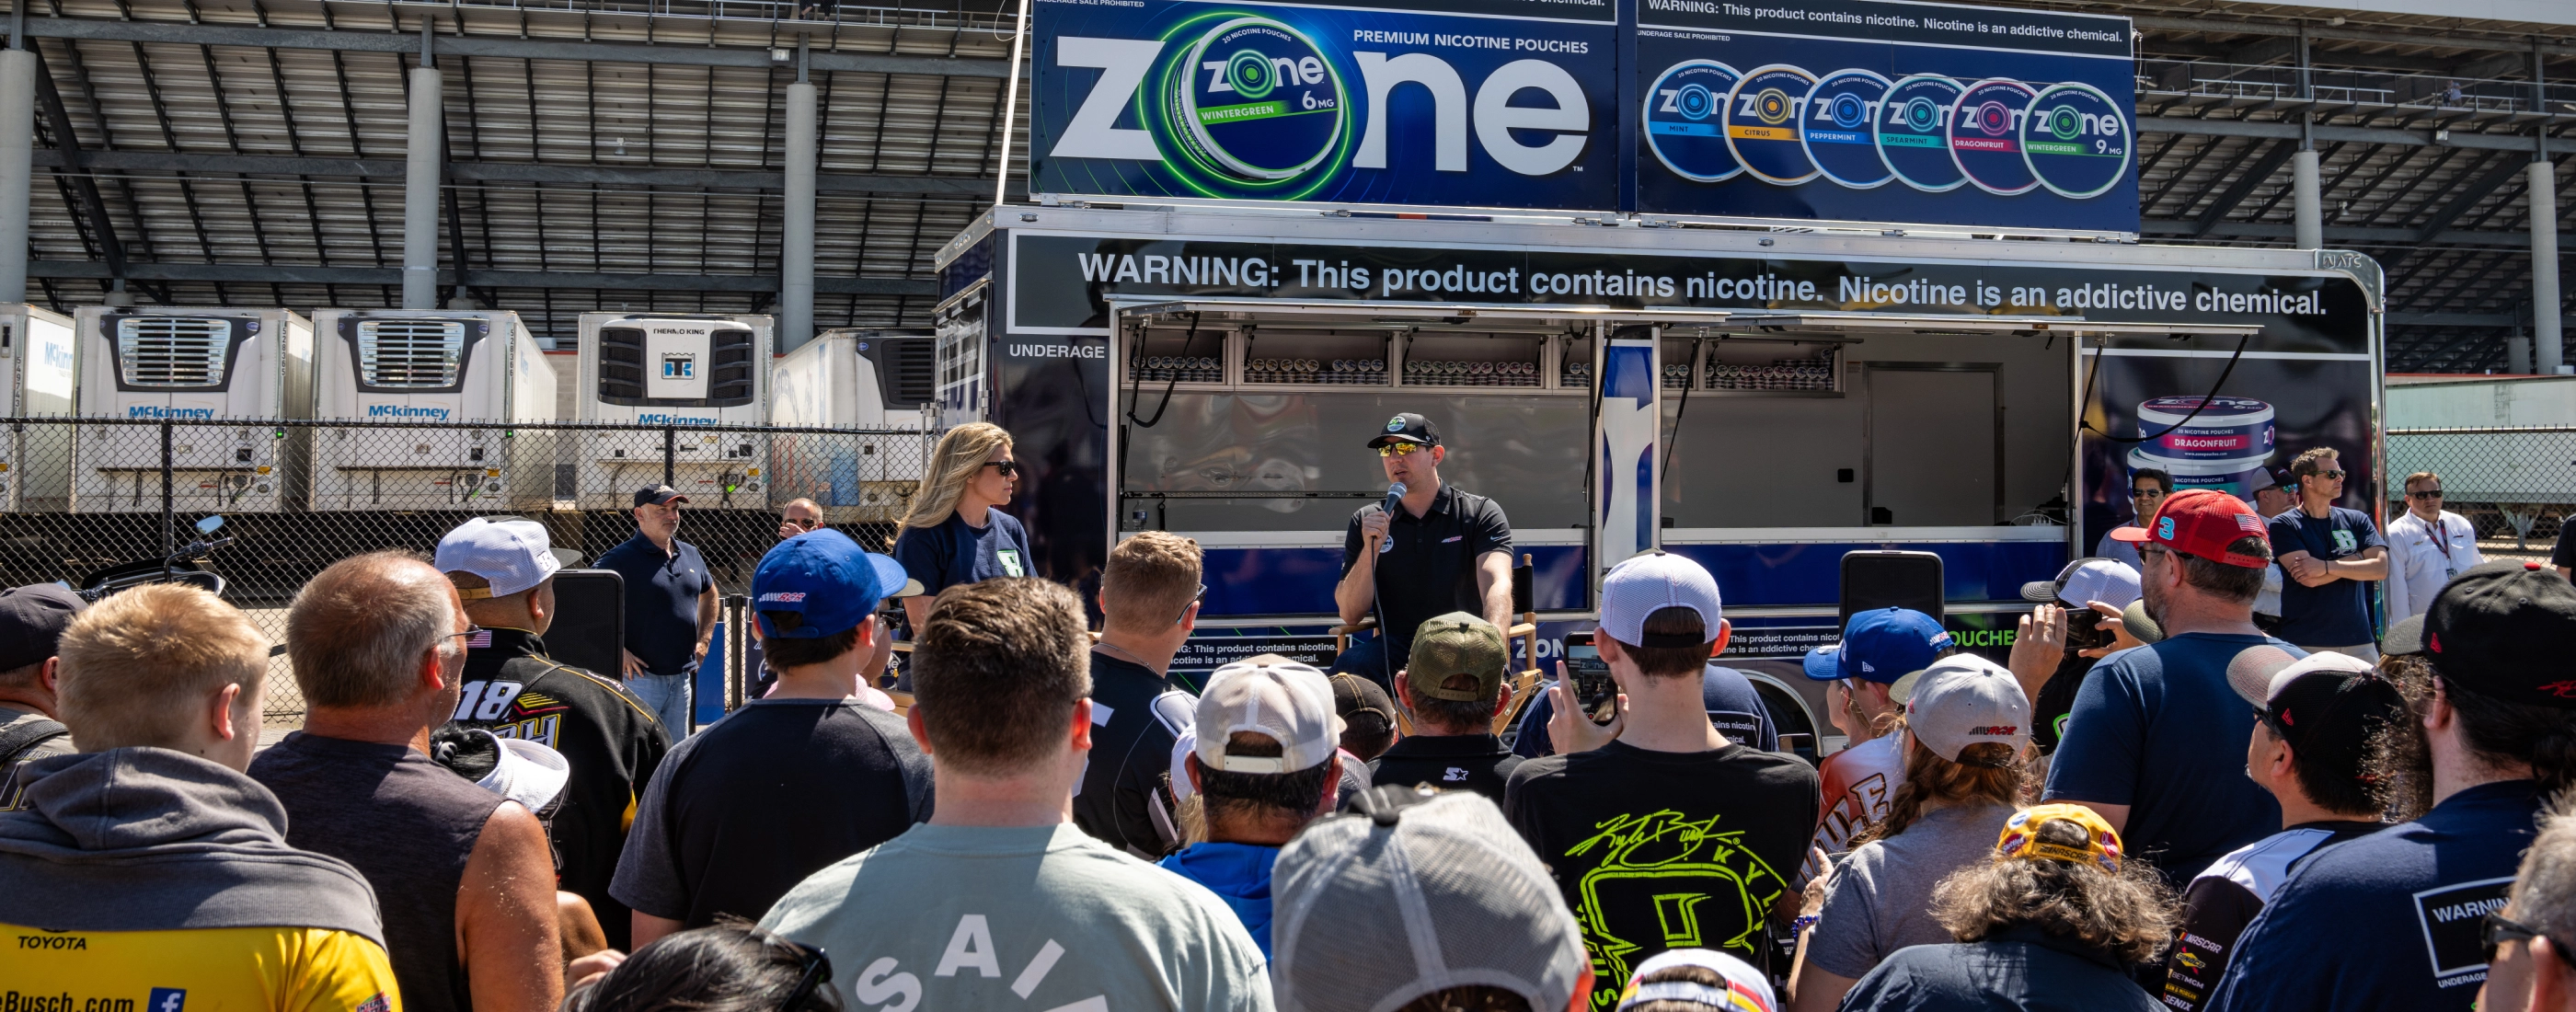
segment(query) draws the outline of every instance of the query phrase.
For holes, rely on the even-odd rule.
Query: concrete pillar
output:
[[[2523,375],[2531,373],[2531,340],[2517,329],[2517,332],[2507,339],[2506,345],[2507,359],[2507,372],[2511,374]]]
[[[817,123],[817,88],[801,79],[789,85],[786,94],[783,229],[781,237],[781,286],[776,350],[784,353],[814,338],[814,240],[816,207]]]
[[[2318,153],[2310,147],[2295,152],[2293,159],[2294,183],[2294,231],[2296,247],[2302,249],[2322,249],[2322,216]]]
[[[422,66],[411,70],[402,252],[403,309],[437,309],[437,288],[440,184],[443,159],[443,77],[434,66]]]
[[[2543,159],[2529,164],[2530,239],[2533,277],[2532,300],[2534,325],[2533,330],[2536,370],[2543,374],[2556,374],[2563,358],[2561,326],[2562,307],[2559,286],[2560,269],[2556,230],[2557,219],[2554,163]]]
[[[26,301],[31,161],[33,130],[36,55],[22,49],[0,50],[0,302]]]

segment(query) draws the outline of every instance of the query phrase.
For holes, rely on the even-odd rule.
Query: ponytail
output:
[[[2576,783],[2576,710],[2509,702],[2463,688],[2454,680],[2442,678],[2445,695],[2460,723],[2463,744],[2473,753],[2492,764],[2528,764],[2543,795],[2556,795]]]
[[[1925,807],[1983,803],[2009,807],[2017,805],[2028,772],[2010,745],[1992,742],[1969,745],[1960,754],[1965,763],[1943,759],[1915,739],[1905,761],[1905,777],[1893,796],[1886,816],[1870,824],[1851,840],[1852,847],[1898,835],[1921,818]]]

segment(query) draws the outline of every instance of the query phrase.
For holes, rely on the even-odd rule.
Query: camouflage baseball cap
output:
[[[1508,650],[1501,629],[1476,616],[1462,612],[1453,612],[1425,621],[1415,634],[1405,674],[1416,696],[1454,701],[1489,701],[1496,698],[1508,664]],[[1443,683],[1459,674],[1471,675],[1478,681],[1475,690],[1444,688]]]

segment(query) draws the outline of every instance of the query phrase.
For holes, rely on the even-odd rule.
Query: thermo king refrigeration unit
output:
[[[627,313],[585,313],[580,317],[577,412],[579,421],[634,424],[646,430],[584,432],[579,436],[577,488],[583,509],[626,509],[636,489],[669,479],[697,508],[767,509],[766,435],[722,430],[726,426],[765,426],[773,329],[772,316]]]
[[[15,417],[71,416],[76,413],[78,355],[72,318],[23,303],[0,304],[0,372],[7,380],[5,414]],[[73,427],[69,424],[21,424],[0,435],[0,512],[62,512],[70,502]]]
[[[773,434],[769,449],[775,485],[807,490],[837,523],[844,518],[833,510],[851,510],[848,520],[891,519],[898,515],[918,483],[937,426],[935,410],[934,333],[925,329],[835,328],[775,360],[771,371],[770,418],[772,425],[862,430],[852,435]]]
[[[171,505],[181,512],[265,513],[302,508],[303,468],[308,465],[309,430],[260,424],[263,420],[311,418],[312,330],[306,318],[285,309],[83,307],[75,314],[80,346],[81,413],[84,417],[173,421],[170,444]],[[74,512],[156,512],[161,510],[162,443],[151,425],[81,425],[75,457]]]
[[[319,428],[315,432],[311,506],[316,510],[524,510],[549,508],[554,498],[555,431],[514,431],[513,424],[557,421],[557,375],[516,312],[501,310],[322,310],[313,317],[321,345],[316,359],[315,418],[333,420],[434,423],[424,428]]]

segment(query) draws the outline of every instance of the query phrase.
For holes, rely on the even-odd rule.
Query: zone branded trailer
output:
[[[577,420],[681,428],[669,438],[668,481],[700,508],[766,510],[768,436],[756,433],[692,432],[693,428],[766,425],[774,318],[768,315],[711,315],[587,312],[579,317]],[[636,489],[666,480],[665,433],[599,430],[581,433],[576,449],[578,502],[581,509],[627,509]]]
[[[251,424],[173,426],[171,452],[173,509],[183,512],[270,513],[303,509],[310,430],[257,425],[258,420],[312,418],[313,331],[306,318],[284,308],[96,307],[76,310],[82,416],[196,422],[241,419]],[[74,513],[160,512],[161,446],[149,428],[126,425],[83,425],[75,454]]]
[[[72,318],[24,303],[0,304],[0,371],[7,379],[5,413],[16,417],[76,415],[78,358]],[[12,431],[0,434],[0,512],[62,512],[70,505],[73,434],[72,425],[14,426]]]
[[[1914,550],[1940,555],[1947,623],[1962,645],[2007,650],[2024,582],[2045,579],[2127,519],[2127,479],[2143,467],[2250,498],[2252,477],[2316,445],[2342,450],[2350,508],[2380,512],[2382,291],[2378,265],[2358,253],[1602,225],[1592,218],[1398,220],[1247,208],[1013,207],[981,217],[940,251],[939,346],[943,423],[988,419],[1012,431],[1025,474],[1012,509],[1029,525],[1038,572],[1070,583],[1095,576],[1114,540],[1145,528],[1185,532],[1206,548],[1210,579],[1193,654],[1224,655],[1229,626],[1249,642],[1327,649],[1345,528],[1354,509],[1384,497],[1387,479],[1364,443],[1398,411],[1421,412],[1440,426],[1448,447],[1442,478],[1500,503],[1531,566],[1542,663],[1595,615],[1597,581],[1610,564],[1652,547],[1693,557],[1717,575],[1735,632],[1725,657],[1777,703],[1797,697],[1780,731],[1830,734],[1821,686],[1797,671],[1805,650],[1839,638],[1840,560],[1851,550]]]
[[[311,507],[317,511],[370,510],[543,510],[553,504],[555,432],[510,430],[514,423],[558,421],[556,371],[516,313],[504,310],[323,309],[313,319],[322,344],[316,362],[316,418],[488,425],[474,428],[373,429],[323,428],[315,436]]]
[[[771,369],[770,424],[781,426],[863,430],[853,437],[773,434],[770,452],[774,483],[815,491],[813,496],[835,523],[897,518],[921,477],[936,430],[933,332],[925,329],[834,328],[775,360]],[[900,440],[886,437],[898,429],[915,434]]]

